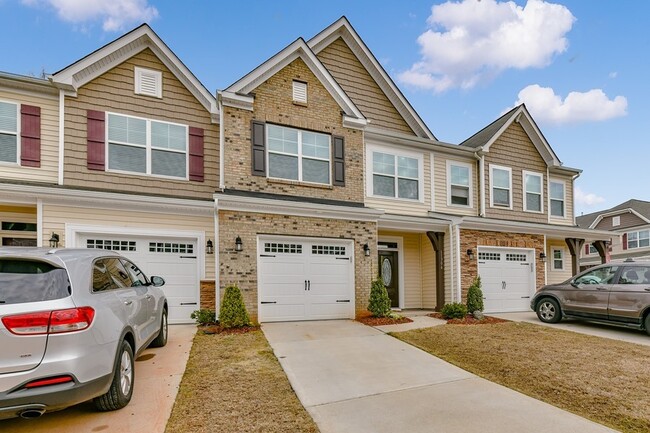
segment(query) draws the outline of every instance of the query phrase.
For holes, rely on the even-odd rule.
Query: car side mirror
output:
[[[151,278],[151,282],[154,287],[160,287],[164,285],[165,284],[165,280],[161,277],[157,276],[152,276]]]

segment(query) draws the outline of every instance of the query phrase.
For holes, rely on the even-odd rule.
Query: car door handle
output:
[[[148,300],[152,298],[152,296],[151,295],[147,295],[144,297]]]
[[[643,290],[648,291],[650,292],[650,287],[648,287]]]
[[[596,287],[596,290],[602,291],[606,291],[609,289],[602,287]]]
[[[127,305],[131,305],[133,301],[129,300],[123,302],[125,303],[123,304]]]

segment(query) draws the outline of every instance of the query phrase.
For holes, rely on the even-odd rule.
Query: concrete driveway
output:
[[[262,328],[300,400],[315,420],[322,433],[362,432],[389,433],[406,431],[414,433],[434,432],[438,433],[479,431],[483,433],[592,432],[613,432],[610,429],[478,377],[398,340],[378,330],[353,321],[333,321],[301,322],[264,324]]]
[[[88,432],[153,433],[164,432],[185,368],[196,329],[196,325],[170,325],[168,342],[165,347],[145,350],[135,362],[135,385],[133,397],[129,405],[120,410],[112,412],[97,412],[91,402],[83,403],[58,412],[44,414],[41,418],[33,420],[25,420],[18,418],[0,421],[0,432],[25,433],[84,433]]]
[[[650,346],[650,336],[644,331],[610,325],[604,325],[571,319],[567,319],[555,324],[547,324],[540,321],[534,312],[528,312],[489,314],[489,315],[513,321],[525,322],[552,327],[557,329],[561,329],[591,335],[623,341]]]

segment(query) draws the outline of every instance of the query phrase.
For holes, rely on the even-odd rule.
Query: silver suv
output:
[[[564,317],[568,317],[613,324],[645,330],[650,334],[650,262],[629,259],[624,262],[610,263],[593,267],[560,284],[548,285],[539,290],[531,301],[531,306],[541,321],[548,323],[557,323]]]
[[[134,377],[134,360],[147,346],[160,347],[167,342],[167,301],[160,287],[165,283],[161,277],[147,278],[132,262],[111,251],[87,249],[0,248],[0,378],[0,419],[14,417],[35,418],[47,411],[58,410],[91,399],[100,411],[120,409],[128,404],[133,393]]]

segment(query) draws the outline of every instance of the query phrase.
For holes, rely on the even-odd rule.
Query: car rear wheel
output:
[[[561,311],[558,303],[554,299],[548,298],[544,298],[537,303],[536,309],[536,313],[540,321],[547,323],[558,323],[561,319]]]
[[[115,367],[113,378],[111,385],[107,393],[94,399],[94,403],[96,408],[101,411],[110,411],[120,409],[126,406],[130,401],[133,393],[134,377],[134,358],[133,351],[130,345],[127,341],[123,341],[120,347],[119,353]]]
[[[162,313],[161,324],[160,330],[156,338],[150,343],[150,347],[162,347],[166,345],[168,336],[168,325],[167,316],[168,314],[165,308]]]
[[[650,335],[650,313],[646,315],[644,322],[646,333]]]

